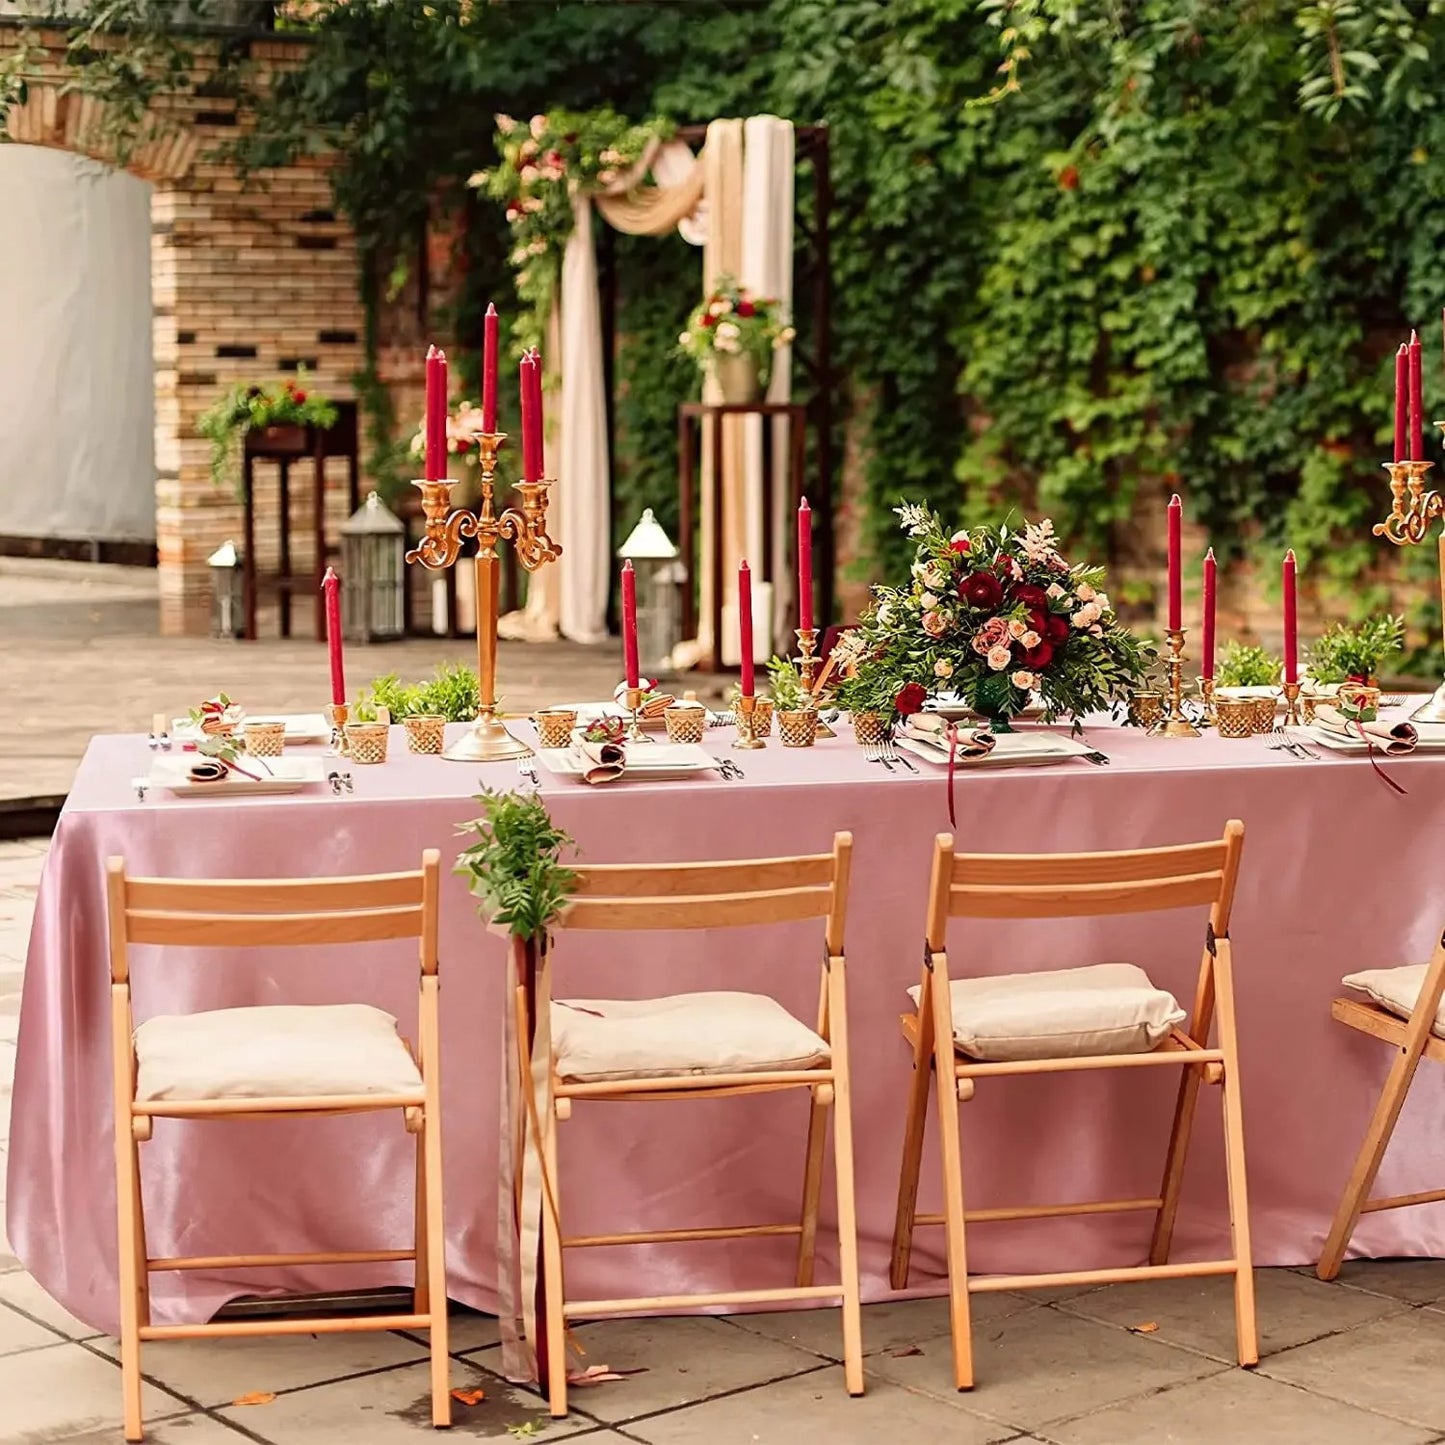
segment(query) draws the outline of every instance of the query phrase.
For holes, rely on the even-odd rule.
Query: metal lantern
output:
[[[244,582],[240,556],[233,542],[228,541],[207,558],[212,580],[212,636],[220,638],[243,638],[245,634]]]
[[[618,551],[619,558],[632,560],[636,575],[639,655],[643,668],[649,672],[667,670],[673,650],[680,640],[680,584],[686,576],[677,558],[677,549],[655,518],[652,510],[648,508]]]
[[[347,640],[366,642],[397,640],[404,636],[405,531],[403,523],[385,506],[375,491],[370,493],[361,507],[341,526],[343,634]]]

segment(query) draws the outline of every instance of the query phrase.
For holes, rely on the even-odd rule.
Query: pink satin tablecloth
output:
[[[1396,797],[1359,757],[1300,762],[1266,748],[1266,739],[1175,741],[1099,726],[1087,734],[1113,764],[968,771],[957,783],[959,847],[1015,853],[1151,846],[1215,837],[1233,815],[1248,829],[1233,925],[1256,1263],[1301,1264],[1314,1260],[1390,1057],[1387,1048],[1331,1022],[1328,1003],[1349,970],[1425,959],[1445,922],[1445,757],[1417,756],[1384,764],[1409,792]],[[54,837],[39,895],[25,978],[8,1167],[8,1231],[14,1250],[50,1294],[89,1325],[114,1332],[118,1317],[103,859],[120,853],[135,874],[185,877],[318,876],[409,869],[429,845],[452,857],[479,783],[516,787],[512,764],[483,768],[408,755],[397,729],[386,766],[351,766],[356,793],[206,801],[131,790],[150,757],[140,737],[93,739]],[[589,787],[542,773],[546,802],[590,862],[693,860],[827,851],[836,829],[852,829],[856,845],[847,941],[862,1255],[867,1298],[884,1296],[909,1061],[897,1022],[918,973],[932,838],[949,827],[942,770],[892,774],[864,759],[844,729],[811,751],[734,752],[747,778]],[[159,1125],[141,1157],[152,1255],[394,1248],[411,1239],[412,1143],[397,1117]],[[805,1098],[764,1096],[700,1103],[579,1105],[560,1135],[567,1233],[795,1219],[800,1197]],[[1152,1195],[1162,1168],[1176,1075],[1119,1071],[987,1084],[963,1111],[970,1205]],[[458,1301],[495,1311],[503,942],[485,931],[461,879],[445,877],[442,908],[443,1089],[450,1291]],[[563,936],[558,992],[598,997],[732,988],[770,992],[807,1020],[816,1008],[820,929],[795,925],[730,933]],[[380,944],[331,952],[134,951],[136,1016],[238,1005],[370,1000],[415,1027],[414,953]],[[950,945],[953,971],[999,972],[1130,959],[1185,1001],[1192,996],[1204,921],[1192,910],[1113,919],[955,926]],[[791,1279],[787,1239],[583,1250],[569,1258],[569,1291],[583,1298],[758,1286]],[[982,1273],[1139,1263],[1149,1237],[1147,1215],[980,1225],[970,1236],[970,1265]],[[406,1265],[153,1277],[157,1322],[203,1318],[235,1294],[401,1284]],[[1179,1257],[1220,1257],[1228,1235],[1216,1093],[1206,1091],[1191,1155],[1177,1241]],[[1445,1078],[1421,1070],[1379,1184],[1389,1194],[1438,1186],[1445,1175]],[[1435,1205],[1367,1217],[1354,1246],[1369,1254],[1445,1255],[1445,1207]],[[920,1230],[913,1283],[937,1289],[943,1270],[941,1229]],[[936,1139],[930,1131],[922,1207],[937,1208]],[[820,1233],[820,1281],[835,1262],[827,1221]],[[720,756],[732,733],[708,736]]]

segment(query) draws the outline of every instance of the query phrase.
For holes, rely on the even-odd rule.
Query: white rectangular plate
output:
[[[1027,731],[998,735],[995,748],[985,755],[971,758],[959,756],[957,764],[960,768],[1037,766],[1050,765],[1090,755],[1094,749],[1072,738],[1045,731]],[[937,748],[928,742],[900,734],[896,739],[897,746],[929,762],[946,764],[948,757],[947,744]]]
[[[626,766],[619,781],[629,778],[647,780],[662,780],[688,777],[717,768],[717,761],[699,744],[644,743],[628,745],[626,752]],[[561,776],[581,777],[587,767],[580,755],[571,748],[557,749],[538,749],[538,755],[550,771]]]
[[[1291,734],[1301,734],[1306,741],[1343,753],[1366,754],[1369,749],[1367,743],[1358,738],[1343,736],[1322,727],[1318,723],[1290,730]],[[1445,737],[1438,734],[1431,736],[1420,730],[1419,740],[1414,753],[1445,753]],[[1383,752],[1383,748],[1377,745],[1376,752]]]
[[[284,742],[291,745],[328,742],[331,735],[330,725],[322,714],[243,715],[236,725],[236,736],[242,735],[246,723],[282,722],[285,727]],[[194,742],[201,736],[199,728],[187,718],[179,718],[172,721],[172,739],[182,742]]]
[[[326,760],[319,757],[265,759],[272,773],[253,779],[233,772],[224,779],[213,782],[192,782],[188,776],[189,768],[199,755],[184,755],[179,757],[153,759],[150,776],[136,780],[137,785],[168,790],[179,796],[198,797],[230,796],[240,794],[261,795],[294,793],[305,787],[326,783]],[[243,760],[241,765],[262,773],[262,760]]]

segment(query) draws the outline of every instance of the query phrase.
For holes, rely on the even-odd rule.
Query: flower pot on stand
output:
[[[724,403],[731,405],[748,405],[758,402],[762,393],[762,381],[760,367],[756,357],[746,353],[730,354],[714,353],[712,364],[713,373]]]

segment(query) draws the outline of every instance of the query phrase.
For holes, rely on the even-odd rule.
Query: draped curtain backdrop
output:
[[[593,204],[607,223],[629,234],[661,235],[676,228],[690,244],[702,246],[704,291],[725,273],[762,294],[791,303],[793,238],[794,142],[792,123],[772,116],[712,121],[700,156],[678,142],[653,147],[634,170],[606,194],[574,197],[574,228],[565,249],[558,297],[547,327],[550,385],[560,386],[560,406],[551,408],[546,442],[548,474],[558,478],[548,513],[564,553],[560,561],[531,575],[525,610],[502,618],[499,630],[506,637],[540,641],[562,635],[579,642],[597,642],[606,636],[606,609],[613,566],[601,324],[592,222]],[[712,498],[721,484],[724,577],[732,576],[745,555],[758,571],[762,552],[762,418],[730,418],[724,423],[722,479],[712,477],[710,440],[704,437],[700,561],[700,645],[682,651],[689,660],[711,644],[711,599],[720,579],[711,576]],[[781,636],[792,607],[791,584],[786,588],[755,587],[755,633],[760,657],[771,655],[773,630]],[[789,536],[786,489],[778,487],[775,497],[773,576],[783,576]],[[776,354],[767,399],[787,400],[790,394],[790,357],[785,349]],[[723,658],[736,662],[736,607],[724,606]],[[787,456],[786,420],[779,420],[775,456]],[[717,400],[709,380],[703,399]]]

